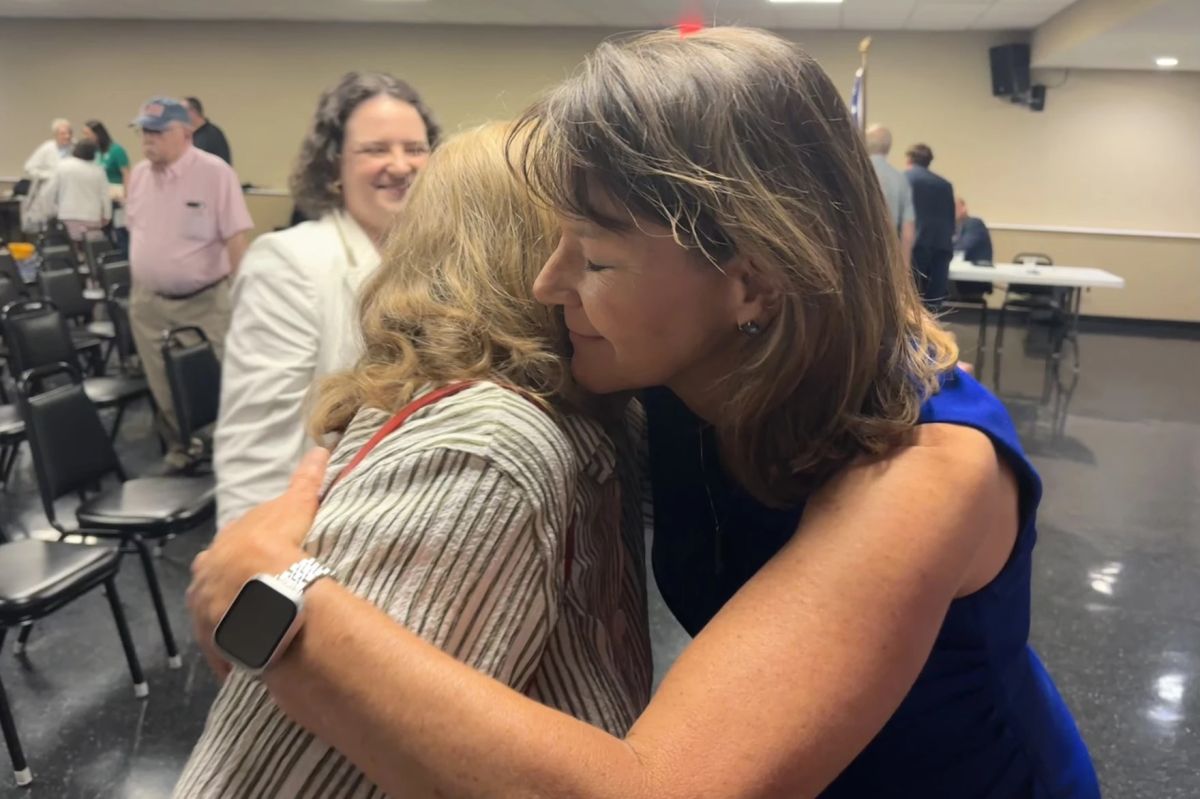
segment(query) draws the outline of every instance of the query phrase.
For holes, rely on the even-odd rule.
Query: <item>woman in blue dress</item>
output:
[[[516,160],[529,184],[562,215],[563,239],[534,286],[539,301],[562,308],[576,382],[596,394],[644,391],[655,511],[654,571],[670,609],[694,636],[629,734],[619,738],[537,704],[430,647],[327,578],[311,586],[301,633],[263,677],[284,711],[349,757],[385,790],[425,785],[430,795],[661,799],[783,797],[944,799],[1099,799],[1096,775],[1069,712],[1028,642],[1031,557],[1041,485],[1000,402],[956,366],[955,344],[920,305],[860,136],[829,77],[795,45],[767,33],[726,27],[683,37],[669,31],[600,46],[578,73],[526,114],[531,144]],[[306,556],[296,545],[310,523],[322,463],[308,460],[287,494],[226,529],[196,564],[190,603],[202,640],[253,573],[282,571]]]

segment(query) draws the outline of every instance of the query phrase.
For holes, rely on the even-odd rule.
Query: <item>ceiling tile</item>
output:
[[[903,28],[917,4],[916,0],[848,0],[843,7],[842,21],[845,28],[856,29]]]
[[[943,1],[939,2],[919,2],[909,19],[907,28],[917,30],[967,30],[983,15],[989,6],[989,2],[970,2],[950,3]]]

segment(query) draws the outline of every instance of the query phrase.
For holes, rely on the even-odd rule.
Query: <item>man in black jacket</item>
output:
[[[915,144],[907,150],[908,169],[906,175],[912,188],[913,202],[916,214],[916,242],[913,250],[912,263],[919,292],[929,307],[936,309],[947,296],[949,265],[953,257],[953,241],[955,233],[955,199],[952,184],[928,169],[934,157],[931,148],[924,144]]]
[[[185,101],[193,129],[193,146],[217,156],[232,166],[232,160],[230,148],[226,138],[222,130],[207,119],[204,115],[203,105],[197,97],[187,97]]]

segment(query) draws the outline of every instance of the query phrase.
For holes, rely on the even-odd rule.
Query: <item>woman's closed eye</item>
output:
[[[590,272],[602,272],[610,269],[613,267],[605,265],[598,264],[590,260],[585,260],[586,270]]]

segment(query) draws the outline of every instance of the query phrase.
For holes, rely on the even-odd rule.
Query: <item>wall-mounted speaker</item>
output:
[[[990,48],[989,52],[990,58],[993,96],[1021,96],[1030,91],[1030,46],[1026,44],[1009,44]]]

